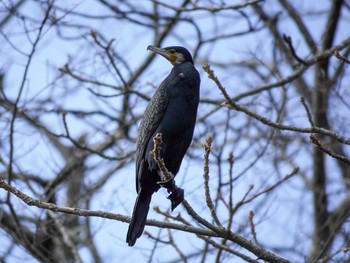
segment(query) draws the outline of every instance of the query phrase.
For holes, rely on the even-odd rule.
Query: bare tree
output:
[[[0,196],[1,262],[13,262],[27,260],[46,262],[109,262],[118,255],[132,262],[141,257],[150,262],[237,262],[350,262],[349,221],[350,217],[349,118],[350,106],[348,100],[350,36],[349,25],[350,8],[348,1],[270,1],[252,0],[233,3],[222,1],[119,1],[99,0],[82,2],[1,0],[0,31],[1,39],[0,116]],[[157,46],[182,45],[192,51],[196,66],[201,72],[201,98],[194,140],[181,167],[177,182],[185,191],[185,202],[172,213],[163,191],[155,195],[144,235],[133,249],[126,246],[125,236],[135,196],[134,161],[136,130],[143,112],[155,89],[171,67],[145,50],[149,44]]]

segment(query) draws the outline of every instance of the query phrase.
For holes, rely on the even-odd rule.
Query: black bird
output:
[[[163,48],[159,48],[149,45],[147,49],[164,57],[174,66],[170,73],[160,85],[150,102],[145,111],[138,131],[136,155],[136,190],[138,195],[135,203],[133,212],[127,235],[126,241],[130,247],[134,245],[136,241],[141,235],[144,229],[152,195],[162,186],[166,188],[170,194],[168,198],[171,200],[172,210],[184,200],[184,191],[176,186],[173,179],[178,172],[183,158],[192,140],[199,100],[200,78],[198,71],[194,67],[192,57],[188,50],[183,47],[178,46],[174,46]],[[154,147],[153,138],[158,133],[162,133],[161,156],[164,160],[165,165],[173,177],[170,182],[162,183],[158,166],[150,154]]]

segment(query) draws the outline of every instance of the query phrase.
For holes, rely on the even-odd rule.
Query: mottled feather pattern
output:
[[[146,146],[151,138],[151,136],[157,128],[163,117],[164,112],[167,105],[168,99],[166,92],[167,83],[168,83],[171,76],[169,75],[161,84],[152,98],[147,107],[145,111],[141,122],[138,131],[137,141],[136,158],[136,174],[138,175],[140,172],[141,166],[145,160],[142,160],[147,153],[143,152],[148,148]],[[139,179],[137,175],[136,180],[136,185],[137,191],[139,190],[138,183]]]

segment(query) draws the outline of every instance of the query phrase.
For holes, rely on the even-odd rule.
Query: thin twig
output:
[[[330,149],[322,145],[318,139],[314,134],[310,134],[310,140],[312,144],[318,148],[318,149],[334,158],[339,160],[345,163],[345,164],[350,165],[350,159],[342,155],[336,153]]]
[[[284,8],[288,13],[291,18],[292,18],[299,30],[301,35],[304,39],[309,48],[312,52],[314,54],[315,54],[317,49],[317,45],[310,31],[306,25],[303,18],[304,18],[302,14],[297,8],[298,7],[294,7],[294,3],[292,1],[284,0],[279,0],[279,1]]]
[[[227,205],[224,199],[222,199],[222,200],[227,207],[228,213],[227,227],[225,227],[229,230],[231,230],[233,219],[234,212],[232,208],[233,206],[233,182],[234,184],[233,175],[233,163],[234,163],[232,150],[229,154],[228,160],[229,164],[229,192],[228,203]],[[220,261],[222,253],[223,249],[219,248],[217,255],[216,262],[222,262]],[[226,246],[227,242],[227,238],[223,238],[221,242],[221,246]],[[246,259],[246,261],[248,261],[249,262],[250,261]]]
[[[216,224],[221,227],[222,227],[222,225],[216,213],[213,202],[212,201],[210,193],[209,180],[209,157],[211,150],[211,145],[214,139],[210,136],[208,136],[204,145],[205,152],[204,159],[204,171],[203,175],[204,181],[204,186],[206,201],[206,203]]]
[[[246,192],[242,199],[238,202],[237,203],[233,208],[230,208],[231,211],[229,212],[232,214],[232,218],[233,216],[242,205],[246,203],[245,201],[249,194],[253,189],[254,187],[253,185],[249,185],[249,189]]]
[[[333,54],[334,54],[335,57],[344,62],[348,64],[350,64],[350,60],[349,60],[345,57],[339,54],[339,53],[336,49]]]
[[[153,158],[158,166],[161,172],[161,180],[163,181],[167,181],[171,179],[170,173],[169,172],[165,165],[164,160],[161,156],[160,149],[161,151],[161,147],[160,146],[162,142],[162,133],[158,133],[154,136],[153,140],[154,144],[154,148],[150,153],[150,154]]]
[[[44,26],[45,26],[48,19],[49,19],[49,15],[52,8],[52,4],[50,3],[47,10],[38,30],[38,33],[33,44],[30,52],[28,56],[28,58],[23,75],[17,96],[14,105],[12,117],[10,124],[10,137],[9,141],[10,145],[9,162],[8,169],[8,183],[11,184],[12,176],[13,163],[14,153],[14,135],[15,121],[17,117],[18,109],[18,105],[22,95],[26,81],[27,81],[27,77],[32,60],[38,44],[41,39],[43,32]]]
[[[243,204],[251,202],[254,199],[258,197],[263,194],[270,192],[277,187],[294,176],[299,172],[299,167],[295,167],[292,172],[274,184],[268,187],[262,191],[254,195],[243,202]]]
[[[265,0],[249,0],[242,3],[233,5],[205,6],[200,6],[196,4],[193,4],[193,7],[187,8],[189,7],[178,7],[174,5],[171,5],[167,3],[156,0],[154,0],[154,3],[158,4],[167,8],[178,11],[185,12],[202,11],[217,12],[225,10],[236,10],[241,9],[250,5],[259,4],[257,3],[261,2]]]
[[[249,222],[250,228],[253,238],[254,242],[259,245],[259,243],[257,239],[257,235],[255,230],[255,226],[253,221],[254,213],[255,212],[251,211],[249,213]]]
[[[284,34],[283,35],[283,39],[287,44],[291,52],[293,57],[300,63],[304,65],[306,65],[306,62],[297,55],[293,45],[292,42],[292,41],[291,37]]]
[[[314,127],[314,123],[312,119],[312,116],[310,110],[307,105],[303,96],[302,98],[301,96],[300,101],[304,107],[305,111],[306,111],[309,123],[310,123],[311,127]]]
[[[229,155],[228,159],[229,163],[229,184],[229,201],[228,203],[229,207],[228,212],[229,210],[229,217],[227,227],[229,229],[231,229],[233,216],[232,210],[233,204],[233,167],[234,161],[233,156],[233,152],[230,152]]]

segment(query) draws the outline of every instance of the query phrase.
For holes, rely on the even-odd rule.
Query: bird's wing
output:
[[[137,144],[136,155],[136,188],[138,192],[139,187],[138,185],[144,164],[147,158],[146,154],[147,155],[146,151],[149,143],[149,141],[153,139],[152,137],[162,120],[168,104],[169,99],[167,93],[167,89],[176,84],[172,72],[160,85],[156,92],[149,103],[144,113],[140,126],[138,130]]]

